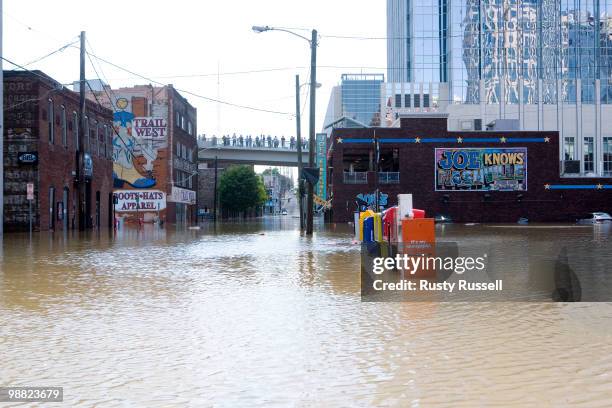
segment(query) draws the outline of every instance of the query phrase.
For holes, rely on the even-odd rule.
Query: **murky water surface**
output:
[[[0,385],[63,386],[66,406],[129,406],[158,407],[189,406],[465,406],[612,406],[612,303],[364,303],[360,302],[359,247],[351,243],[350,231],[345,226],[327,227],[310,239],[300,236],[291,217],[279,217],[249,224],[230,224],[198,231],[153,230],[123,231],[113,240],[106,234],[79,239],[37,234],[30,245],[27,235],[9,235],[4,240],[0,276]],[[610,242],[611,230],[597,227],[517,228],[448,225],[438,229],[438,235],[461,242],[501,242],[526,238],[542,242],[589,245]]]

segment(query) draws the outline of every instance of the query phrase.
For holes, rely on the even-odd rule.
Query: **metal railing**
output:
[[[378,175],[378,182],[382,184],[399,184],[400,180],[400,173],[398,172],[379,172]]]
[[[346,184],[367,184],[367,172],[346,172],[346,170],[343,174],[343,182]]]
[[[251,139],[247,140],[246,139],[240,140],[213,138],[215,137],[204,140],[202,138],[198,139],[198,144],[199,148],[219,148],[252,150],[266,150],[289,151],[297,151],[297,145],[295,141],[287,141],[283,142],[277,140],[267,141]],[[307,142],[302,142],[302,151],[309,151],[309,146]]]

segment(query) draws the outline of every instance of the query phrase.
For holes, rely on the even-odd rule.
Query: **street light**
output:
[[[311,33],[311,39],[286,29],[266,26],[252,26],[253,32],[260,33],[270,31],[282,31],[305,40],[309,43],[311,52],[310,81],[310,103],[309,138],[309,167],[314,168],[315,132],[315,107],[317,82],[316,79],[316,59],[317,37],[317,30],[313,29]],[[314,203],[314,185],[308,182],[307,212],[306,229],[306,235],[312,235],[313,231]],[[299,78],[296,83],[297,93],[299,93]]]

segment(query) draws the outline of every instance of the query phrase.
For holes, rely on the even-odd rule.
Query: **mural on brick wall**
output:
[[[168,134],[167,120],[163,114],[156,116],[154,111],[151,116],[136,116],[144,112],[135,112],[128,99],[120,96],[115,102],[113,145],[113,176],[116,201],[115,210],[118,214],[125,213],[130,213],[129,217],[141,218],[145,221],[150,221],[166,209],[166,203],[167,173],[166,172],[168,152]],[[166,104],[160,109],[168,109]]]
[[[435,148],[436,166],[436,182],[435,186],[437,191],[453,190],[466,191],[522,191],[527,190],[527,148],[519,147],[515,148]]]
[[[159,158],[160,149],[167,149],[167,129],[166,120],[162,118],[144,117],[137,117],[131,112],[127,110],[128,102],[126,98],[119,98],[116,102],[117,110],[114,114],[114,124],[115,132],[113,138],[113,175],[115,188],[124,188],[130,186],[134,188],[151,188],[159,185],[159,181],[155,171],[155,165]],[[166,186],[159,186],[163,189]]]

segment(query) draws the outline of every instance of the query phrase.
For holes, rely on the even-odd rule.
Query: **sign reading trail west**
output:
[[[436,170],[435,179],[435,191],[527,191],[527,148],[523,147],[515,148],[435,148],[435,159]]]

